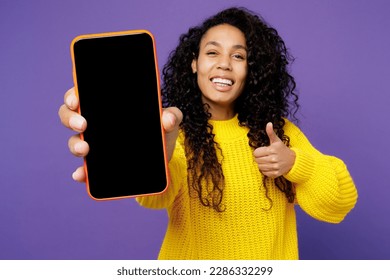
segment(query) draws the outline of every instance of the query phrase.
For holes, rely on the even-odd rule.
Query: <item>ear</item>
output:
[[[197,72],[197,61],[195,57],[192,61],[191,66],[192,70],[194,74]]]

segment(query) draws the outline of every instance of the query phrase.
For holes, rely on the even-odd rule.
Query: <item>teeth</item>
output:
[[[212,81],[213,83],[217,83],[225,85],[228,85],[230,86],[234,83],[231,80],[219,78],[213,78]]]

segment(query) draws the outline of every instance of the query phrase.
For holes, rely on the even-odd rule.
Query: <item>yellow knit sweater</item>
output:
[[[266,197],[261,174],[253,158],[253,149],[248,146],[247,128],[239,127],[237,116],[230,120],[224,121],[211,121],[217,141],[222,149],[224,158],[222,164],[226,184],[223,199],[226,210],[220,213],[201,205],[197,196],[190,196],[186,178],[186,163],[183,146],[183,135],[179,136],[169,167],[171,178],[171,184],[163,194],[136,198],[140,205],[148,208],[159,209],[166,208],[169,219],[167,230],[159,255],[159,259],[271,259],[299,259],[295,211],[294,204],[288,203],[283,193],[274,186],[269,186],[269,194],[274,204],[269,211],[270,203]],[[328,223],[340,223],[357,202],[357,191],[353,181],[343,161],[333,156],[324,155],[313,147],[297,126],[287,120],[284,131],[290,138],[291,147],[296,153],[295,165],[285,177],[296,185],[297,204],[308,214],[314,218]]]

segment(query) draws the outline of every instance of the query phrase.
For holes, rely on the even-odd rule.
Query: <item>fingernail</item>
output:
[[[67,106],[70,108],[74,108],[75,104],[75,98],[73,94],[69,94],[71,95],[67,96],[66,101]]]
[[[74,145],[74,149],[77,153],[81,153],[82,151],[83,144],[81,143],[77,143]]]
[[[81,131],[83,127],[83,123],[84,123],[83,119],[78,116],[72,116],[69,121],[69,125],[74,129]]]
[[[72,173],[72,179],[76,181],[76,171]]]

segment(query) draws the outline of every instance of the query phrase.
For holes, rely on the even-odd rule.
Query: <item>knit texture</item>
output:
[[[284,129],[290,140],[291,147],[296,154],[296,160],[293,167],[285,177],[295,184],[297,197],[296,204],[288,203],[286,197],[272,182],[268,180],[269,196],[272,200],[272,209],[270,202],[266,197],[262,176],[254,160],[252,148],[248,146],[247,129],[239,126],[237,116],[227,121],[210,121],[214,128],[215,138],[224,152],[222,165],[226,183],[223,198],[223,204],[227,210],[220,213],[201,204],[197,196],[190,191],[187,182],[187,168],[183,145],[183,135],[179,136],[174,153],[169,165],[171,184],[163,194],[136,198],[140,205],[149,208],[167,210],[169,219],[166,233],[158,259],[267,259],[272,260],[299,259],[295,209],[297,203],[308,214],[314,218],[328,223],[339,223],[355,205],[357,198],[357,191],[353,181],[343,161],[335,157],[322,154],[312,146],[300,129],[287,120]]]

